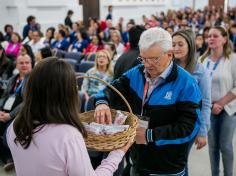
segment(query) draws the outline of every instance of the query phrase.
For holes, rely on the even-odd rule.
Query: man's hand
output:
[[[135,141],[136,139],[136,144],[147,144],[146,137],[146,128],[138,127],[136,130],[136,134]]]
[[[197,150],[199,150],[205,146],[206,146],[207,142],[207,137],[197,136],[195,139],[195,145],[197,145]]]
[[[220,113],[223,109],[224,108],[220,105],[216,103],[214,103],[212,109],[212,114],[216,115],[220,114]]]
[[[112,120],[111,113],[109,106],[105,104],[101,104],[97,106],[96,106],[94,115],[96,123],[97,121],[97,123],[106,124],[104,123],[108,124],[112,124]]]
[[[9,113],[6,113],[2,111],[0,111],[0,121],[5,122],[9,120],[10,120],[10,117]]]

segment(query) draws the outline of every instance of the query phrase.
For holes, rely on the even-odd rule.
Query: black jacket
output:
[[[189,144],[198,133],[200,126],[200,106],[201,96],[200,91],[196,82],[186,71],[174,63],[171,71],[165,81],[155,88],[144,106],[143,111],[144,111],[143,115],[150,118],[148,129],[152,129],[152,136],[154,140],[146,145],[134,145],[131,149],[131,157],[139,173],[166,174],[174,174],[180,172],[184,169],[186,164]],[[127,72],[117,80],[116,80],[111,84],[115,87],[125,96],[131,106],[134,114],[140,114],[141,112],[143,91],[145,82],[144,72],[143,74],[144,66],[142,65],[138,65]],[[104,90],[99,92],[96,96],[95,101],[97,104],[106,102],[114,108],[120,109],[120,104],[124,104],[122,100],[109,88],[105,88]]]

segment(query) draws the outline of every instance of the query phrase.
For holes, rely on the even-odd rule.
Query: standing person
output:
[[[140,120],[144,121],[143,125],[137,128],[136,133],[136,143],[131,149],[131,159],[132,161],[131,176],[157,175],[170,176],[170,175],[181,176],[185,173],[185,166],[187,161],[188,149],[190,143],[199,131],[200,117],[200,106],[201,96],[200,91],[196,82],[186,71],[172,61],[173,57],[172,48],[172,39],[170,34],[162,28],[150,28],[142,33],[139,43],[141,64],[135,67],[124,74],[118,79],[112,82],[112,85],[120,91],[126,98],[131,106],[133,113],[139,115]],[[96,109],[95,114],[96,121],[100,123],[111,123],[111,114],[109,106],[118,109],[117,105],[120,105],[122,100],[109,88],[105,88],[98,93],[95,100]]]
[[[73,23],[71,19],[71,18],[74,13],[72,10],[68,10],[67,15],[64,21],[64,23],[65,25],[70,27],[71,30],[72,28]]]
[[[39,30],[39,27],[36,23],[36,18],[33,16],[31,15],[27,17],[27,24],[24,26],[23,31],[23,40],[27,37],[30,30],[35,31],[35,30]]]
[[[138,45],[139,40],[142,33],[146,29],[142,26],[138,25],[136,25],[129,30],[129,40],[130,46],[129,50],[121,55],[118,59],[115,65],[114,70],[114,79],[116,79],[118,78],[124,73],[128,70],[135,66],[139,64],[139,62],[137,59],[140,53]]]
[[[31,176],[52,175],[63,176],[108,175],[112,175],[127,150],[131,144],[130,142],[120,149],[111,152],[107,159],[103,160],[100,166],[94,171],[91,165],[83,137],[86,137],[86,132],[79,118],[79,101],[77,93],[77,85],[74,71],[69,64],[56,58],[50,58],[42,61],[33,69],[26,84],[26,95],[20,113],[10,126],[7,133],[7,142],[10,148],[13,157],[17,175],[22,176]]]
[[[6,42],[7,40],[9,42],[11,40],[11,36],[14,31],[13,26],[10,24],[6,24],[4,27],[5,34],[4,38]]]
[[[232,142],[236,125],[236,114],[235,116],[236,108],[236,68],[236,56],[233,52],[232,47],[229,41],[229,37],[227,31],[223,27],[217,26],[211,28],[208,34],[208,48],[206,52],[200,58],[200,60],[209,73],[210,74],[212,87],[211,92],[212,103],[211,120],[211,127],[208,136],[210,160],[211,166],[212,176],[219,176],[220,171],[219,168],[220,158],[220,154],[222,154],[222,159],[224,171],[224,176],[233,176],[233,147]]]
[[[113,7],[114,6],[110,5],[108,7],[108,13],[106,17],[106,20],[112,20],[112,13]]]
[[[198,63],[196,57],[196,52],[195,37],[193,32],[190,28],[185,30],[180,30],[176,32],[172,35],[173,41],[173,48],[174,58],[177,64],[179,65],[187,71],[194,77],[197,82],[200,89],[202,95],[201,116],[202,116],[201,121],[200,129],[197,136],[196,137],[194,141],[193,139],[192,144],[195,140],[195,145],[196,145],[198,150],[202,148],[206,145],[207,141],[207,136],[210,126],[211,103],[211,84],[209,76],[202,64]],[[186,172],[185,176],[188,176],[188,167],[186,167]],[[189,153],[190,151],[192,146],[191,144],[189,147]]]

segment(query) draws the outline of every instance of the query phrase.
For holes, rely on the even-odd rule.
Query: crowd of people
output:
[[[112,20],[112,6],[109,6],[109,13],[105,20],[91,18],[87,28],[82,21],[73,22],[71,18],[74,12],[69,10],[64,22],[56,27],[49,27],[44,34],[34,16],[27,17],[27,24],[24,26],[22,36],[15,32],[12,24],[5,24],[4,33],[0,32],[0,159],[6,172],[15,167],[17,175],[121,175],[144,176],[148,175],[165,176],[188,176],[188,156],[194,143],[199,150],[208,144],[212,176],[220,176],[220,158],[222,158],[224,176],[233,176],[233,147],[232,142],[236,125],[236,8],[229,8],[226,14],[222,8],[207,7],[202,10],[194,10],[187,8],[176,11],[172,10],[149,17],[142,15],[143,24],[137,24],[131,18],[126,25],[122,16],[115,26]],[[80,102],[86,104],[92,99],[94,101],[95,119],[98,123],[111,123],[111,117],[110,108],[118,109],[127,111],[122,100],[109,88],[96,80],[85,78],[79,91],[75,77],[76,69],[71,67],[66,58],[58,58],[58,53],[78,53],[81,57],[75,62],[80,63],[92,62],[93,66],[88,69],[83,74],[100,78],[117,88],[127,99],[134,113],[141,119],[147,121],[147,127],[138,127],[134,144],[130,141],[123,147],[108,154],[94,152],[92,156],[90,150],[87,154],[83,138],[87,135],[82,124],[78,118],[80,106],[78,99],[78,90],[85,98],[85,102]]]

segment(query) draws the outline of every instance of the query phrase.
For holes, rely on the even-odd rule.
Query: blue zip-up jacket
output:
[[[193,77],[183,69],[174,63],[171,71],[164,82],[163,82],[155,88],[149,98],[146,102],[143,109],[143,115],[150,118],[149,125],[147,132],[148,145],[139,145],[135,144],[131,149],[131,156],[134,166],[140,173],[163,174],[175,174],[184,170],[187,159],[188,147],[189,143],[198,133],[200,126],[200,120],[201,116],[200,109],[201,95],[197,83]],[[138,65],[124,74],[118,79],[111,84],[120,91],[125,96],[132,108],[134,114],[141,114],[142,105],[143,91],[145,82],[144,69],[144,65]],[[105,88],[96,95],[95,102],[97,104],[106,102],[113,108],[125,110],[124,103],[118,95],[109,88]]]

